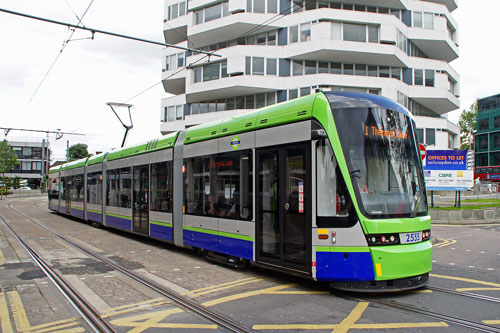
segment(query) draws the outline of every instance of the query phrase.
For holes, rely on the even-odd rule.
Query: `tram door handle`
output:
[[[289,206],[290,206],[288,202],[284,204],[286,205],[284,207],[287,212],[289,210]]]

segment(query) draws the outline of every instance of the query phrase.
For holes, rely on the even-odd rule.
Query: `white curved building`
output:
[[[455,148],[459,146],[459,127],[441,116],[459,107],[459,74],[448,64],[458,57],[457,24],[450,13],[457,8],[457,0],[377,0],[328,1],[324,0],[226,0],[220,1],[198,0],[165,0],[164,36],[166,43],[214,52],[221,57],[183,51],[173,48],[163,49],[162,80],[165,92],[175,96],[163,99],[161,105],[161,132],[164,134],[197,124],[309,94],[318,88],[327,91],[360,91],[378,94],[394,99],[409,108],[416,117],[420,140],[429,147],[444,148]]]

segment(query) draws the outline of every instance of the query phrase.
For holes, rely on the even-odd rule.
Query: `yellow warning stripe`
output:
[[[0,292],[0,322],[1,326],[0,327],[2,332],[6,333],[10,333],[13,332],[8,309],[7,302],[5,296],[3,292]]]

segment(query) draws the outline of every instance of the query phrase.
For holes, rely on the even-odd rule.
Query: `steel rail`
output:
[[[446,293],[458,295],[466,297],[478,299],[497,303],[500,303],[500,298],[493,297],[485,295],[483,295],[472,293],[460,291],[439,287],[431,286],[427,285],[426,288],[430,290]]]
[[[335,292],[335,294],[351,299],[359,301],[364,301],[377,304],[386,306],[392,308],[402,310],[410,313],[414,313],[419,314],[424,316],[441,320],[445,322],[461,326],[467,328],[483,332],[500,333],[500,328],[495,327],[488,325],[448,315],[439,313],[432,311],[420,308],[412,305],[400,303],[395,301],[382,300],[373,298],[356,297],[344,292]]]
[[[13,207],[11,202],[8,207],[31,222],[41,227],[68,243],[76,247],[91,256],[103,262],[124,274],[134,280],[164,296],[186,309],[187,309],[233,332],[252,332],[254,331],[231,319],[225,317],[209,309],[204,306],[179,295],[148,279],[137,274],[118,264],[112,260],[96,253],[73,241],[68,239],[28,216],[27,216],[14,207]]]
[[[96,332],[116,332],[105,320],[103,320],[95,309],[86,302],[68,283],[29,246],[0,215],[0,219],[10,231],[16,239],[49,279],[80,315],[85,322]]]

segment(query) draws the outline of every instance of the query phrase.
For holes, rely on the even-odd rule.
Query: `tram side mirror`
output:
[[[319,140],[327,138],[327,134],[325,130],[323,129],[314,129],[312,130],[311,131],[311,139],[315,140]]]

